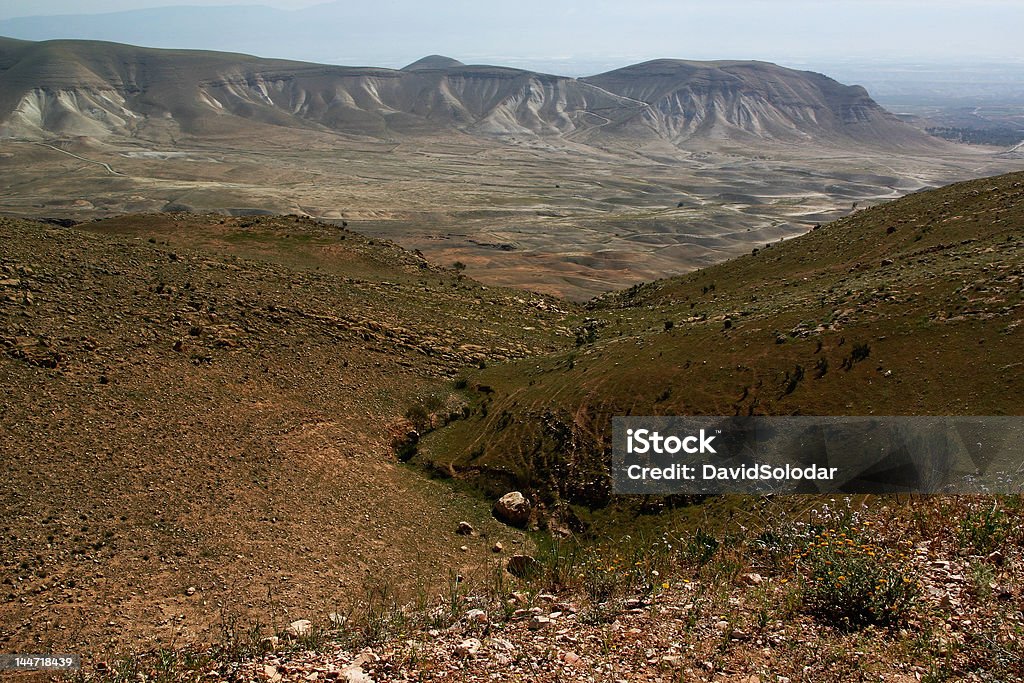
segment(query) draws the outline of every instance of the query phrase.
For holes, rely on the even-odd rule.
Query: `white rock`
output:
[[[551,620],[549,618],[542,615],[534,615],[529,622],[529,630],[541,630],[547,627],[551,624]]]
[[[312,634],[313,626],[311,621],[307,619],[301,619],[292,622],[287,628],[285,632],[292,637],[299,638]]]
[[[456,648],[456,653],[459,657],[466,658],[476,655],[482,647],[482,642],[476,638],[468,638],[460,643]]]
[[[747,573],[742,575],[741,579],[744,584],[751,586],[757,586],[762,584],[763,580],[762,576],[757,573]]]
[[[359,666],[351,666],[342,671],[338,680],[342,681],[345,683],[374,683],[373,679]]]
[[[494,505],[494,514],[500,520],[510,525],[523,527],[528,524],[531,516],[532,506],[523,494],[517,490],[503,495]]]

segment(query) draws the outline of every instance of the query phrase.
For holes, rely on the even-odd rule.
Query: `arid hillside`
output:
[[[397,588],[414,592],[421,581],[437,581],[492,552],[482,539],[465,554],[455,528],[465,519],[514,549],[523,537],[489,520],[489,509],[398,464],[392,451],[413,430],[446,420],[462,406],[450,393],[450,379],[464,369],[549,352],[571,342],[572,305],[539,296],[483,286],[394,246],[307,220],[163,215],[132,217],[68,228],[0,218],[0,425],[0,459],[7,473],[0,484],[0,649],[7,651],[149,645],[209,640],[223,619],[241,615],[268,623],[301,613],[325,614],[361,597],[384,576]]]
[[[1024,174],[1010,174],[911,195],[723,264],[602,296],[582,308],[555,298],[482,285],[392,244],[299,217],[232,217],[165,214],[128,216],[70,226],[0,219],[0,357],[3,482],[0,645],[7,651],[74,651],[86,655],[88,680],[171,680],[200,671],[210,679],[309,680],[345,675],[350,680],[466,679],[509,671],[527,681],[594,663],[614,681],[627,669],[646,681],[673,671],[679,680],[700,680],[705,673],[814,672],[820,681],[895,666],[910,677],[940,666],[973,675],[1018,676],[1021,629],[1019,504],[1013,500],[847,501],[718,498],[712,501],[617,499],[608,490],[609,417],[627,414],[1021,414],[1024,301]],[[533,510],[524,532],[492,518],[493,497],[514,489],[523,491]],[[812,654],[828,648],[835,671]]]

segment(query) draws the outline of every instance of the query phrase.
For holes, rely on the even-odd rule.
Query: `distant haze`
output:
[[[412,0],[316,3],[310,0],[263,0],[257,8],[252,0],[192,0],[189,7],[168,7],[159,0],[5,0],[0,7],[0,35],[35,40],[58,38],[98,39],[157,47],[212,49],[327,63],[398,67],[430,53],[446,54],[468,63],[496,63],[574,75],[590,74],[643,60],[663,57],[697,59],[754,59],[809,66],[847,60],[973,60],[1024,61],[1020,27],[1024,26],[1024,3],[992,0],[953,2],[944,0],[852,1],[767,0],[673,1],[658,0],[565,2],[532,0],[498,3],[455,0],[436,4]]]

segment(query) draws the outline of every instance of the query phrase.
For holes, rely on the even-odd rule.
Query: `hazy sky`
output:
[[[91,14],[177,5],[185,6],[261,5],[285,9],[294,9],[324,4],[324,0],[184,0],[177,2],[162,0],[90,0],[86,2],[79,0],[1,0],[0,5],[0,19],[38,15]]]
[[[188,0],[176,4],[193,6],[161,14],[119,14],[99,19],[72,21],[2,21],[17,17],[62,14],[92,15],[173,5],[165,0],[0,0],[0,34],[32,39],[61,38],[91,38],[159,47],[207,48],[330,63],[399,66],[425,54],[442,53],[469,62],[497,62],[569,73],[660,57],[758,59],[810,66],[846,60],[980,60],[1024,61],[1024,0],[519,0],[515,2],[394,0],[324,2],[316,0]],[[217,6],[260,4],[269,9],[218,11]]]

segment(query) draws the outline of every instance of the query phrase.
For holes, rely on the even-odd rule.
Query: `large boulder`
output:
[[[496,518],[509,525],[520,527],[526,527],[530,521],[532,510],[531,504],[521,492],[514,491],[506,494],[496,501],[493,512]]]

